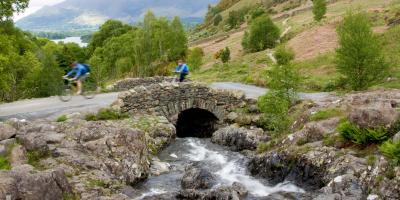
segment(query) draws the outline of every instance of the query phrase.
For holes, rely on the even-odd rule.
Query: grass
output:
[[[0,170],[10,170],[11,168],[10,162],[9,161],[8,156],[0,156]]]
[[[58,117],[56,121],[57,122],[64,122],[68,120],[67,116],[65,115],[61,115],[63,116]]]
[[[108,185],[102,180],[89,180],[88,184],[86,185],[91,188],[99,187],[103,188],[107,188]]]
[[[96,114],[93,113],[85,115],[85,119],[88,121],[95,121],[114,120],[120,120],[124,119],[129,118],[129,115],[125,113],[122,113],[118,111],[111,109],[102,109]]]
[[[335,108],[329,108],[331,109],[322,110],[318,111],[318,112],[311,116],[310,121],[319,121],[335,117],[341,116],[343,115],[343,111],[339,109]]]
[[[50,156],[49,152],[40,151],[36,150],[32,151],[28,151],[27,154],[28,159],[28,163],[37,169],[45,169],[45,166],[41,165],[40,162],[42,160]]]

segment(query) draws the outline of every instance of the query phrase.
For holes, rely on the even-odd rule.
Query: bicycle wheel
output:
[[[70,85],[65,85],[59,96],[59,99],[64,102],[67,102],[71,100],[73,95],[73,91]]]
[[[93,99],[99,92],[99,88],[98,88],[96,83],[92,82],[85,82],[83,85],[83,89],[82,96],[86,98],[87,99]]]

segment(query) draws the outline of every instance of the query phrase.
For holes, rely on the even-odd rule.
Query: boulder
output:
[[[268,136],[264,135],[264,131],[261,129],[254,129],[252,130],[244,128],[238,128],[231,126],[223,128],[222,128],[218,130],[213,134],[212,138],[212,142],[222,145],[229,146],[232,150],[236,151],[249,150],[254,150],[256,149],[259,142],[265,142],[269,140]]]
[[[202,191],[192,189],[184,190],[180,191],[178,195],[177,194],[177,199],[187,199],[196,200],[194,199],[203,200],[237,200],[244,199],[248,193],[243,191],[243,186],[238,187],[238,183],[236,183],[235,186],[220,186],[216,188],[209,190],[200,190]]]
[[[59,170],[46,171],[40,172],[36,171],[30,166],[26,165],[22,165],[13,169],[12,171],[0,171],[0,199],[6,199],[8,198],[14,200],[18,199],[41,200],[63,200],[66,195],[73,195],[72,189],[63,171]]]
[[[27,154],[26,156],[26,151],[24,147],[20,145],[16,145],[12,150],[10,156],[10,161],[11,165],[13,168],[18,166],[21,165],[26,164],[28,161]]]
[[[346,175],[341,175],[336,177],[325,187],[320,190],[322,194],[318,195],[315,199],[322,200],[329,199],[333,197],[336,199],[357,200],[362,199],[366,199],[366,193],[367,192],[363,191],[362,187],[357,180],[357,178],[352,175],[348,174],[344,174]]]
[[[0,121],[0,141],[12,138],[13,137],[16,135],[16,129],[12,126],[8,124],[5,123],[1,123]]]
[[[394,135],[393,140],[395,142],[400,142],[400,132],[398,132],[398,133]]]
[[[150,170],[151,175],[156,176],[158,176],[162,174],[168,173],[170,171],[170,167],[171,167],[168,163],[160,161],[157,157],[154,157],[152,160]]]
[[[215,176],[205,169],[199,166],[198,163],[192,163],[186,167],[184,175],[181,181],[181,185],[183,189],[208,189],[212,187],[215,183]]]
[[[361,128],[367,128],[374,129],[382,127],[389,129],[398,122],[399,118],[399,114],[395,107],[394,109],[391,104],[382,102],[381,103],[367,104],[369,105],[354,108],[349,115],[349,121],[357,125]]]
[[[12,148],[15,143],[16,143],[16,139],[14,138],[10,139],[8,139],[6,140],[0,141],[0,156],[4,156],[8,155],[9,151],[10,153],[11,146]]]

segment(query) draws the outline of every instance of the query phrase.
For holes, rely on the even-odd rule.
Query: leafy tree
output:
[[[314,19],[319,22],[320,21],[323,19],[327,11],[327,5],[326,0],[313,0],[313,7],[312,11],[314,15]]]
[[[169,60],[172,61],[182,58],[186,56],[186,52],[188,48],[188,41],[186,33],[179,17],[175,17],[172,22],[171,25],[171,32],[170,41],[172,42],[169,56]]]
[[[338,71],[343,75],[345,80],[353,90],[364,90],[382,80],[387,74],[388,70],[388,66],[385,61],[385,58],[382,52],[381,44],[377,37],[374,34],[372,30],[366,14],[361,12],[353,13],[355,12],[349,12],[337,29],[339,37],[339,47],[337,50],[336,62]]]
[[[215,25],[213,26],[218,26],[223,19],[221,14],[217,14],[214,18],[213,24]]]
[[[240,19],[239,20],[240,15],[239,17],[239,12],[235,11],[230,11],[228,16],[227,23],[231,29],[235,28],[238,26]]]
[[[8,20],[12,17],[14,13],[18,13],[23,11],[24,9],[28,7],[29,3],[29,0],[1,0],[0,3],[0,21],[3,21]]]
[[[277,133],[281,133],[287,130],[290,124],[290,120],[288,117],[288,115],[290,104],[284,96],[280,91],[273,90],[262,96],[258,100],[258,106],[264,114],[262,118],[262,125],[266,128]]]
[[[230,62],[228,61],[231,59],[230,55],[230,51],[229,47],[226,47],[222,52],[220,58],[221,56],[221,61],[224,63]]]
[[[261,51],[275,46],[280,35],[280,31],[279,29],[272,21],[268,16],[264,15],[262,15],[254,20],[251,25],[249,33],[244,36],[242,43],[243,47],[248,51],[253,52]]]
[[[254,9],[251,11],[251,19],[253,20],[261,16],[266,14],[265,10],[262,8],[258,7]]]
[[[193,71],[197,70],[202,64],[203,62],[204,52],[202,48],[196,47],[189,51],[188,58],[188,63],[190,67],[191,67]]]
[[[287,49],[284,45],[280,46],[275,49],[274,56],[277,61],[277,64],[280,65],[286,65],[290,64],[290,62],[294,59],[295,55],[292,49]]]

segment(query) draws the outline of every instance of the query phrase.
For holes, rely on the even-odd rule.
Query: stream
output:
[[[246,169],[248,159],[240,153],[231,151],[225,147],[212,143],[210,139],[190,138],[178,138],[166,149],[162,152],[158,156],[161,161],[169,163],[171,168],[170,172],[162,175],[149,177],[148,179],[134,188],[134,195],[129,195],[134,199],[139,200],[147,196],[151,196],[165,193],[181,191],[181,186],[180,182],[185,170],[185,166],[192,162],[198,162],[206,169],[212,173],[217,177],[217,183],[215,187],[223,185],[229,186],[236,182],[243,184],[249,192],[247,199],[252,200],[261,198],[277,192],[293,192],[300,193],[304,192],[302,189],[290,183],[286,182],[273,186],[268,184],[266,181],[252,177]]]

